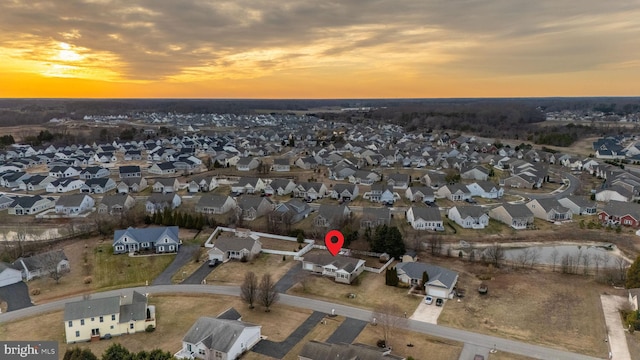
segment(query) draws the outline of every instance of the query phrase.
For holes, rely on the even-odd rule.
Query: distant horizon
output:
[[[494,97],[379,97],[381,98],[373,97],[369,98],[363,97],[327,98],[262,98],[258,97],[252,98],[227,98],[221,97],[217,98],[195,97],[97,97],[0,97],[0,101],[5,100],[55,100],[59,101],[70,100],[184,100],[207,101],[254,101],[258,100],[269,101],[346,101],[344,100],[390,101],[439,100],[511,100],[534,99],[640,99],[640,95],[596,95],[592,96],[522,96],[502,97],[498,96]]]

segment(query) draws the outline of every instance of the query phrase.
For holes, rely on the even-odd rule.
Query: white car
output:
[[[433,301],[433,300],[432,296],[426,296],[425,298],[425,302],[427,305],[431,305]]]

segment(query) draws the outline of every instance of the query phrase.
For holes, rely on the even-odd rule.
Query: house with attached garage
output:
[[[337,282],[349,284],[364,271],[365,260],[338,255],[333,257],[331,254],[317,253],[308,253],[303,257],[302,269],[317,274],[333,278]]]
[[[393,173],[395,174],[390,174],[387,178],[387,185],[388,185],[392,186],[394,190],[395,189],[406,190],[410,184],[411,182],[411,176],[407,174],[397,173]]]
[[[71,178],[60,178],[51,182],[46,185],[46,191],[50,193],[64,193],[82,189],[85,184],[85,181],[79,179]]]
[[[128,166],[120,166],[119,169],[119,177],[120,179],[129,178],[138,178],[142,176],[142,174],[140,166],[134,165],[130,165]]]
[[[278,224],[283,224],[288,225],[296,223],[309,216],[312,210],[309,204],[298,199],[292,199],[287,202],[279,203],[271,214],[269,214],[269,221],[272,221]]]
[[[377,183],[372,185],[370,191],[364,193],[363,198],[368,199],[373,202],[379,202],[385,204],[393,204],[395,201],[400,200],[400,195],[395,191],[391,185],[386,185],[381,183]]]
[[[526,203],[526,205],[534,215],[534,217],[548,221],[555,222],[567,221],[571,220],[573,214],[571,210],[561,205],[557,199],[553,198],[547,198],[545,199],[534,199]]]
[[[189,182],[187,188],[189,193],[206,192],[215,190],[218,186],[218,182],[216,177],[210,176],[199,177],[195,178]]]
[[[524,204],[512,204],[506,203],[489,210],[489,217],[501,222],[517,230],[523,230],[534,223],[534,213]]]
[[[80,171],[79,178],[84,180],[96,178],[105,178],[110,176],[110,171],[109,169],[98,166],[91,166],[84,168],[81,172]]]
[[[236,201],[232,197],[225,195],[203,195],[198,202],[195,207],[195,211],[200,213],[211,214],[224,214],[236,207]]]
[[[476,182],[466,185],[472,196],[478,196],[482,198],[491,199],[496,199],[501,198],[504,194],[504,189],[498,185],[493,183],[489,181],[476,181]]]
[[[231,192],[238,194],[252,194],[261,192],[265,187],[265,183],[262,179],[253,177],[241,177],[237,183],[231,185]]]
[[[80,189],[81,192],[91,193],[102,194],[106,193],[116,188],[116,184],[114,180],[110,178],[96,178],[90,179],[85,181],[84,185]]]
[[[152,193],[148,198],[145,204],[145,208],[147,212],[152,214],[158,212],[162,212],[166,207],[172,210],[180,206],[182,201],[181,197],[177,194],[173,193]]]
[[[119,254],[139,251],[143,250],[152,251],[156,253],[170,253],[177,252],[181,243],[179,236],[179,230],[178,226],[171,226],[167,227],[131,228],[114,231],[114,238],[113,242],[114,254]]]
[[[439,209],[434,207],[416,207],[412,206],[407,210],[406,215],[406,219],[408,223],[410,223],[413,228],[417,230],[429,230],[444,231],[443,220]]]
[[[173,162],[163,162],[159,163],[156,163],[149,167],[148,172],[152,174],[159,175],[168,175],[175,174],[177,171],[176,167],[174,166]]]
[[[331,198],[336,199],[340,201],[349,201],[355,199],[359,194],[359,188],[357,184],[349,184],[339,183],[334,185],[330,193]]]
[[[65,178],[76,177],[80,175],[82,171],[82,169],[78,167],[68,166],[53,166],[49,171],[49,176],[57,178]]]
[[[114,215],[123,214],[134,206],[135,206],[135,199],[131,196],[127,194],[115,194],[113,195],[105,195],[102,199],[101,203],[97,206],[97,212],[100,214],[105,214]]]
[[[90,196],[86,194],[78,194],[64,195],[60,196],[56,202],[55,206],[55,210],[56,214],[73,215],[77,215],[91,210],[95,204],[94,199]]]
[[[479,165],[473,165],[471,166],[463,166],[460,170],[460,177],[463,179],[467,179],[481,181],[488,181],[490,171],[484,167]]]
[[[448,199],[452,201],[462,201],[467,200],[472,198],[471,192],[466,186],[462,184],[457,183],[455,184],[450,184],[444,185],[439,188],[435,191],[435,198],[444,198]]]
[[[484,229],[489,223],[489,218],[488,211],[480,206],[453,206],[448,211],[448,218],[452,220],[463,228],[474,229]]]
[[[145,177],[132,178],[125,178],[120,181],[117,186],[117,193],[135,193],[140,192],[144,190],[148,187],[148,183]]]
[[[177,178],[158,178],[152,186],[152,191],[158,193],[173,193],[178,191],[180,184]]]
[[[405,191],[405,195],[408,200],[412,202],[435,202],[435,195],[433,189],[429,187],[425,186],[411,186]]]
[[[57,179],[49,176],[41,175],[33,175],[23,179],[19,181],[19,188],[24,191],[36,191],[45,190],[50,183]]]
[[[55,199],[51,197],[42,197],[39,195],[32,196],[16,197],[8,209],[8,214],[13,215],[33,215],[54,207],[55,205]]]
[[[261,326],[241,321],[241,317],[235,309],[232,308],[215,317],[199,317],[182,339],[182,349],[174,355],[178,359],[231,360],[240,358],[261,340]]]
[[[287,195],[291,194],[296,187],[296,183],[289,179],[275,179],[265,186],[264,191],[265,195],[269,196],[276,195],[280,196]]]
[[[458,280],[458,273],[454,271],[435,265],[418,262],[408,262],[404,263],[400,262],[396,266],[399,281],[412,286],[424,286],[426,294],[434,297],[447,299],[451,297]],[[424,271],[428,276],[428,280],[426,284],[422,284],[422,280]]]
[[[63,250],[59,249],[31,256],[25,258],[21,257],[14,261],[12,265],[17,270],[21,271],[22,277],[26,282],[38,277],[47,276],[52,272],[64,273],[70,271],[70,264]]]
[[[21,272],[10,265],[6,263],[0,261],[0,287],[2,287],[18,283],[22,281],[22,277]]]
[[[147,297],[139,292],[123,290],[122,295],[100,298],[101,297],[66,303],[63,319],[66,343],[73,343],[97,340],[114,336],[143,332],[150,328],[156,328],[155,306],[149,305]]]
[[[589,199],[581,196],[569,195],[557,200],[563,206],[570,209],[573,214],[580,215],[596,215],[597,211],[597,207],[596,202]]]
[[[240,158],[240,160],[236,163],[236,167],[238,171],[249,171],[255,169],[261,164],[261,160],[251,157],[246,157],[244,158]]]
[[[279,172],[286,172],[290,171],[290,167],[291,167],[289,158],[276,158],[273,163],[272,168],[271,166],[272,171]]]
[[[295,197],[303,198],[313,200],[324,198],[328,192],[327,188],[324,183],[314,182],[299,182],[293,192]]]
[[[209,261],[225,262],[231,259],[242,260],[242,259],[251,260],[261,252],[262,248],[262,244],[257,238],[222,235],[215,240],[212,248],[208,251]]]
[[[259,217],[266,215],[275,209],[275,205],[269,197],[254,196],[248,195],[238,198],[237,203],[237,208],[241,211],[241,215],[243,220],[252,221]]]

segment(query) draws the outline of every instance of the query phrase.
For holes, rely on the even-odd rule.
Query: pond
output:
[[[31,226],[27,227],[18,228],[12,227],[0,227],[0,241],[38,241],[51,240],[67,236],[69,232],[69,228],[63,228]]]
[[[617,267],[617,260],[619,256],[613,252],[615,245],[608,243],[604,243],[600,245],[569,245],[547,246],[540,246],[520,248],[511,248],[505,249],[505,257],[507,261],[514,262],[521,262],[527,260],[540,264],[553,265],[555,256],[555,261],[556,265],[560,264],[563,259],[583,265],[586,257],[588,267],[595,267],[597,262],[599,267]]]

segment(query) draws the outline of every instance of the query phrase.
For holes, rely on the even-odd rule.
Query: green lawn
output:
[[[94,280],[97,288],[115,288],[145,285],[146,280],[150,282],[162,272],[175,258],[175,254],[137,257],[131,257],[126,254],[113,255],[113,251],[111,245],[103,245],[96,247],[94,254],[95,259]]]

